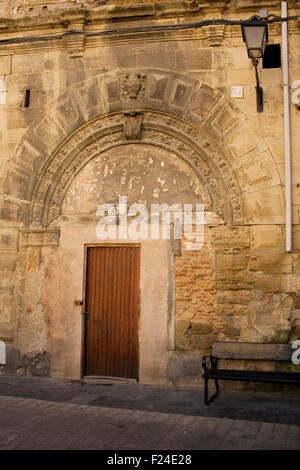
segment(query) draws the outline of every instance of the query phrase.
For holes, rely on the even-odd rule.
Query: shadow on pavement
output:
[[[284,392],[238,391],[221,391],[220,396],[209,406],[203,405],[203,391],[193,388],[158,387],[136,384],[117,384],[110,385],[82,384],[78,382],[64,381],[49,378],[15,377],[1,376],[0,381],[0,395],[29,398],[49,401],[68,402],[96,406],[178,414],[255,421],[299,425],[300,421],[300,392],[296,390]]]

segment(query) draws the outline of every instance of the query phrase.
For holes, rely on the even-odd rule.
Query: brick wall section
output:
[[[180,350],[198,350],[200,354],[209,353],[212,343],[217,340],[236,341],[241,338],[241,334],[249,331],[249,321],[247,313],[248,303],[252,300],[253,292],[253,277],[248,268],[250,253],[250,236],[248,227],[232,227],[218,226],[210,227],[205,225],[204,242],[202,249],[197,251],[184,250],[185,240],[182,240],[182,251],[181,256],[176,258],[175,266],[176,278],[176,315],[175,324],[176,348]]]
[[[176,257],[175,262],[176,284],[175,283],[176,295],[176,315],[175,324],[176,348],[181,350],[194,349],[206,350],[216,338],[216,334],[217,320],[215,314],[215,306],[216,296],[212,252],[210,244],[208,229],[205,228],[204,244],[201,250],[192,251],[185,249],[185,239],[182,240],[182,249],[181,256]]]

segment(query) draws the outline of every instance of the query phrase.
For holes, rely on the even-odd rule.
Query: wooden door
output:
[[[139,246],[87,247],[86,264],[86,288],[85,309],[88,313],[85,317],[85,346],[84,375],[89,376],[105,376],[138,379],[138,333],[139,311],[139,278],[140,250]]]

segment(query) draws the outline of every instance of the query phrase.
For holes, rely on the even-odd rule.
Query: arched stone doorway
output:
[[[134,246],[138,244],[140,248],[140,281],[139,285],[140,305],[138,332],[139,351],[138,356],[139,369],[137,378],[142,382],[163,384],[169,380],[168,373],[169,357],[176,348],[182,349],[182,325],[193,320],[194,330],[189,333],[192,347],[197,348],[199,321],[209,323],[209,315],[213,320],[215,297],[212,260],[206,229],[204,244],[193,250],[191,233],[184,233],[180,251],[174,239],[151,239],[151,233],[146,237],[122,239],[118,236],[102,239],[97,235],[97,209],[100,204],[111,204],[117,206],[119,197],[127,197],[128,207],[137,204],[144,205],[150,213],[152,204],[174,206],[188,204],[195,207],[199,205],[210,208],[210,202],[203,183],[194,169],[176,154],[159,146],[136,142],[119,145],[102,152],[87,163],[76,176],[65,193],[60,213],[49,225],[49,230],[60,229],[59,247],[46,259],[42,301],[47,323],[53,376],[79,378],[85,374],[84,364],[85,344],[87,340],[84,335],[86,319],[80,317],[81,309],[74,301],[84,299],[87,287],[84,246]],[[220,218],[207,210],[207,222],[224,223]],[[186,311],[183,306],[182,295],[186,297],[185,301],[195,309]],[[189,274],[182,276],[188,265]],[[191,292],[197,288],[196,296]],[[185,294],[182,293],[185,280]]]

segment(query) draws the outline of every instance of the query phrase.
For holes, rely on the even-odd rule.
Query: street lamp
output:
[[[246,44],[248,56],[252,61],[252,63],[255,69],[256,79],[257,111],[262,113],[263,109],[263,90],[259,83],[258,68],[259,60],[263,57],[268,39],[268,31],[267,24],[257,17],[255,16],[249,20],[241,24],[242,30],[243,40]]]

